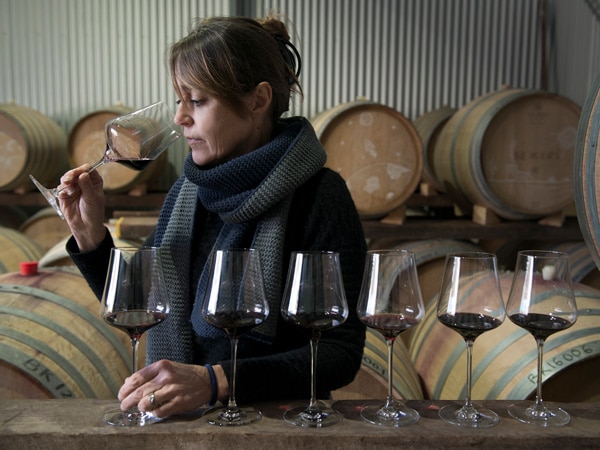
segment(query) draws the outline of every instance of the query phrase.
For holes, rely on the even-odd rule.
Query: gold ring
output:
[[[152,392],[148,395],[148,399],[152,408],[154,409],[157,405],[156,404],[155,398],[155,394],[156,393]]]

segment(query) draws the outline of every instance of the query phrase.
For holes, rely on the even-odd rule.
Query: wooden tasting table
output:
[[[285,405],[278,403],[254,404],[264,413],[262,420],[254,424],[237,427],[219,427],[207,424],[200,415],[181,416],[141,428],[124,428],[105,425],[102,419],[104,413],[116,407],[116,401],[106,400],[82,399],[78,400],[0,400],[0,449],[8,450],[53,449],[69,450],[76,449],[201,449],[242,448],[247,449],[291,449],[296,448],[329,449],[401,448],[405,449],[428,448],[562,448],[600,448],[600,403],[567,403],[560,405],[572,415],[571,424],[557,428],[542,428],[519,423],[509,416],[506,410],[511,401],[483,401],[483,405],[496,411],[502,418],[497,426],[485,429],[472,429],[453,426],[445,423],[437,416],[437,409],[449,401],[406,401],[423,416],[417,424],[399,428],[389,429],[362,422],[358,409],[368,401],[362,400],[341,400],[334,403],[334,407],[345,415],[340,424],[320,429],[302,429],[288,424],[281,418]]]

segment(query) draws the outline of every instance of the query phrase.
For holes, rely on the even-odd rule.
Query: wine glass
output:
[[[170,304],[166,289],[160,255],[160,249],[155,247],[133,248],[120,247],[111,249],[109,269],[102,298],[101,315],[107,323],[127,333],[131,339],[132,349],[132,373],[137,372],[137,352],[138,344],[144,332],[165,320],[169,314]],[[137,407],[127,411],[114,411],[105,415],[105,420],[109,425],[132,426],[142,426],[156,422],[160,420],[150,413],[140,412]]]
[[[298,407],[287,410],[284,414],[284,419],[291,424],[306,428],[319,428],[339,423],[343,417],[340,413],[318,402],[316,398],[316,383],[317,353],[318,343],[322,332],[340,325],[347,319],[349,311],[344,288],[338,253],[326,251],[310,251],[308,252],[292,252],[281,309],[281,313],[284,319],[298,326],[311,330],[311,397],[308,407]]]
[[[230,389],[228,404],[224,409],[214,411],[207,415],[208,422],[214,425],[226,426],[235,425],[246,425],[260,420],[262,416],[261,412],[251,407],[240,408],[236,403],[235,394],[237,349],[240,336],[265,321],[269,313],[269,308],[266,298],[263,283],[263,278],[258,249],[232,249],[230,250],[216,250],[212,252],[210,266],[208,288],[203,302],[202,315],[206,322],[225,331],[231,342],[232,373],[229,381]]]
[[[365,268],[357,309],[359,319],[367,326],[382,334],[386,341],[388,352],[388,390],[384,406],[366,406],[361,412],[363,419],[375,425],[398,427],[415,423],[421,418],[418,412],[392,397],[392,373],[393,344],[398,335],[419,323],[424,315],[424,307],[418,277],[414,252],[406,250],[368,251]]]
[[[507,305],[507,311],[510,321],[531,333],[537,342],[537,385],[536,398],[534,404],[511,404],[507,410],[512,417],[522,422],[545,427],[567,425],[570,420],[569,414],[561,408],[550,406],[542,401],[543,347],[546,340],[551,334],[567,329],[575,323],[577,318],[577,310],[575,297],[572,286],[568,255],[560,252],[539,250],[522,251],[518,253],[515,271]]]
[[[135,111],[112,119],[106,123],[105,131],[107,146],[104,154],[101,159],[94,164],[86,172],[91,172],[106,163],[117,162],[136,170],[143,170],[182,135],[178,128],[173,121],[174,114],[163,101],[160,101]],[[65,219],[58,200],[58,196],[62,189],[45,187],[30,174],[31,180],[60,217]]]
[[[460,334],[466,343],[467,361],[466,399],[463,405],[447,405],[440,409],[439,414],[443,420],[452,424],[474,428],[483,428],[495,425],[500,421],[496,412],[474,405],[471,400],[472,349],[475,339],[483,333],[499,327],[505,319],[505,311],[498,274],[496,255],[482,252],[465,252],[447,255],[437,307],[437,317],[440,322]]]

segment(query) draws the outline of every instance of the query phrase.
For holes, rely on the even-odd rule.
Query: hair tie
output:
[[[275,38],[279,45],[282,52],[284,59],[294,73],[296,78],[299,78],[301,71],[302,66],[301,57],[298,50],[291,42],[280,35],[274,35]],[[293,84],[296,80],[290,78],[290,84]]]

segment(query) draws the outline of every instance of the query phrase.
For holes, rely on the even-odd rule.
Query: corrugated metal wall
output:
[[[54,119],[67,130],[82,116],[118,102],[138,108],[159,98],[175,101],[165,63],[165,53],[170,43],[185,35],[193,19],[204,16],[237,14],[263,16],[270,10],[277,10],[292,23],[304,62],[301,80],[305,91],[304,101],[294,103],[292,113],[312,116],[326,109],[361,96],[394,107],[410,119],[445,104],[458,108],[475,97],[506,84],[517,87],[540,88],[543,69],[541,24],[538,12],[541,0],[125,0],[0,0],[0,103],[12,101],[38,110]],[[550,88],[565,89],[575,82],[582,91],[581,73],[577,73],[579,49],[564,51],[562,43],[551,61],[560,69],[552,72]],[[590,20],[589,7],[584,0],[550,0],[563,15],[571,14],[569,8]],[[186,150],[182,146],[169,152],[169,159],[178,172]],[[587,50],[586,60],[600,62],[595,48]],[[598,40],[598,31],[590,31],[580,39]],[[575,101],[583,103],[582,92],[568,92]],[[560,59],[567,54],[572,64],[563,67]],[[558,24],[547,29],[556,32],[563,30]],[[580,32],[575,24],[565,32]],[[591,78],[592,66],[584,76],[586,81]]]
[[[302,53],[308,61],[303,81],[307,88],[306,104],[299,110],[308,115],[360,96],[392,106],[410,118],[443,105],[460,106],[477,96],[506,84],[522,87],[538,87],[540,78],[540,46],[537,1],[507,0],[385,0],[275,1],[256,1],[255,14],[262,14],[273,6],[294,19],[301,42]]]

